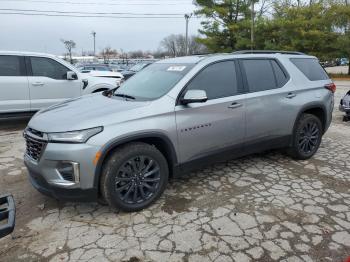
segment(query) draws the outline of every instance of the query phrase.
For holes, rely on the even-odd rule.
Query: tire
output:
[[[302,114],[295,126],[292,137],[292,145],[287,151],[288,155],[297,160],[305,160],[311,158],[317,151],[321,143],[322,139],[323,130],[321,122],[319,118],[314,115],[310,114]]]
[[[167,161],[158,149],[151,145],[144,143],[135,142],[120,147],[111,154],[103,166],[100,184],[100,190],[103,197],[109,206],[125,211],[130,212],[142,210],[156,201],[163,193],[168,182],[169,172]]]

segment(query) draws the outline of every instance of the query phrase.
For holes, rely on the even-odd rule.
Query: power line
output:
[[[181,13],[141,13],[121,12],[90,12],[64,11],[46,10],[26,9],[12,9],[0,8],[0,11],[22,12],[30,12],[49,13],[70,14],[92,15],[125,15],[154,16],[183,16],[183,14]]]
[[[183,19],[183,17],[173,16],[118,16],[98,15],[83,15],[63,14],[53,14],[37,13],[33,13],[13,12],[0,12],[1,15],[17,15],[32,16],[36,16],[57,17],[63,17],[84,18],[105,18],[126,19],[137,19],[135,18],[144,19]]]
[[[160,3],[160,0],[158,3],[158,1],[153,3],[147,2],[149,3],[129,3],[131,2],[124,3],[120,3],[100,2],[81,2],[61,1],[57,1],[37,0],[4,0],[0,2],[4,2],[6,1],[11,2],[25,2],[38,3],[59,4],[81,5],[102,5],[107,6],[105,5],[112,6],[126,6],[130,5],[137,6],[156,6],[160,5],[164,6],[165,5],[169,5],[173,6],[181,4],[192,4],[192,2],[177,2],[179,1],[173,2],[167,2],[169,3],[164,2]]]

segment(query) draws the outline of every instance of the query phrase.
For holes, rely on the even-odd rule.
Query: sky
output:
[[[96,53],[107,46],[120,50],[128,51],[139,50],[154,50],[158,49],[160,41],[165,37],[171,34],[185,34],[185,23],[184,14],[193,12],[195,8],[191,0],[0,0],[0,50],[23,51],[44,52],[59,55],[65,52],[64,46],[59,39],[72,40],[77,44],[75,51],[78,55],[83,51],[93,51],[93,42],[92,31],[96,31]],[[200,19],[192,17],[189,23],[189,34],[197,35],[200,27]],[[114,16],[140,17],[138,18],[109,18],[105,16]],[[69,17],[73,16],[88,16],[97,15],[106,17]],[[152,18],[166,15],[167,18]],[[20,15],[15,13],[24,13],[28,15]],[[44,16],[32,14],[44,14]],[[148,14],[160,14],[151,16]],[[126,13],[133,13],[133,15],[125,14]]]

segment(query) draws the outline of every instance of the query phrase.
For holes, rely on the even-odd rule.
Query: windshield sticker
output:
[[[187,66],[171,66],[166,70],[169,71],[175,71],[179,72],[183,71],[186,67]]]

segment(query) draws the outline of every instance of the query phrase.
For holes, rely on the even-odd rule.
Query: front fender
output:
[[[120,145],[130,142],[142,139],[153,138],[158,138],[164,141],[167,146],[168,150],[170,154],[170,158],[173,166],[168,168],[174,168],[178,163],[177,155],[176,152],[175,147],[171,141],[172,140],[162,133],[158,132],[148,132],[146,133],[142,133],[126,136],[122,138],[113,139],[104,146],[101,150],[101,154],[98,161],[96,165],[94,177],[94,188],[98,188],[100,176],[102,169],[103,163],[106,158],[111,151]]]

